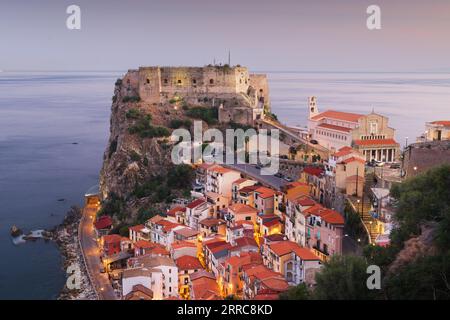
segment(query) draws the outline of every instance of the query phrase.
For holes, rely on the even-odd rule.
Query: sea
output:
[[[10,226],[15,225],[27,232],[35,230],[48,229],[60,223],[71,205],[82,205],[84,193],[98,182],[98,178],[109,133],[109,118],[114,81],[124,73],[122,71],[105,72],[0,72],[0,299],[56,299],[65,282],[65,272],[62,268],[61,257],[54,243],[41,240],[23,243],[15,243],[10,235]],[[396,129],[397,141],[404,145],[407,139],[412,142],[425,131],[425,121],[450,119],[450,73],[377,73],[267,72],[269,79],[270,93],[273,113],[277,114],[280,121],[293,126],[307,126],[307,98],[313,95],[317,97],[319,109],[323,111],[330,109],[359,113],[377,112],[389,116],[390,126]]]

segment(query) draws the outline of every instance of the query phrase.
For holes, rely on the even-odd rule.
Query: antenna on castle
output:
[[[231,66],[231,52],[229,49],[228,54],[228,65]]]

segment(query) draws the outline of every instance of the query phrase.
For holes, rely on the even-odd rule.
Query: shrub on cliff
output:
[[[186,110],[186,115],[189,117],[205,121],[209,125],[213,124],[217,124],[218,120],[218,110],[217,108],[209,107],[205,107],[195,106],[197,107],[193,107],[188,110]]]
[[[138,96],[127,96],[123,97],[122,101],[125,103],[130,102],[134,103],[142,101],[140,100],[142,99]]]
[[[131,126],[128,130],[130,134],[138,134],[142,138],[143,138],[166,137],[170,135],[170,131],[167,128],[159,126],[155,126],[151,125],[151,115],[144,115],[140,114],[137,119],[135,125]]]
[[[193,123],[189,120],[184,120],[174,119],[170,121],[169,127],[173,129],[177,129],[181,127],[190,128],[192,124]]]

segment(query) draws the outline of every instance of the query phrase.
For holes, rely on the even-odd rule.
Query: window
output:
[[[209,82],[211,83],[209,84],[214,84],[214,80],[212,79],[211,78]]]
[[[179,78],[177,81],[178,84],[182,84],[182,82]]]
[[[373,135],[375,135],[376,134],[378,130],[377,129],[377,122],[373,121],[374,122],[370,122],[369,126],[370,130],[370,134]]]
[[[150,83],[150,79],[147,78],[146,81],[147,85],[148,84]]]
[[[167,84],[168,82],[168,80],[166,79],[164,79],[164,83]]]
[[[196,84],[198,82],[196,81],[198,80],[194,79],[192,80],[193,84]]]

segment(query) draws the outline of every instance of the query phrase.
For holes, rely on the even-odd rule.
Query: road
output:
[[[329,150],[323,146],[317,144],[313,144],[309,141],[301,137],[295,133],[290,130],[289,127],[287,127],[278,122],[273,121],[266,119],[262,120],[261,121],[261,122],[267,125],[272,126],[278,129],[285,134],[291,138],[291,140],[296,142],[307,146],[312,150],[314,150],[323,154],[329,154],[331,150]]]
[[[100,251],[97,242],[93,223],[94,223],[98,208],[95,206],[86,206],[83,210],[83,215],[80,224],[80,241],[86,262],[86,266],[93,282],[94,288],[97,293],[100,300],[116,300],[117,298],[108,277],[107,273],[101,273],[100,270],[104,267],[100,260]]]
[[[254,165],[250,164],[228,164],[224,165],[239,171],[260,182],[263,184],[273,188],[277,190],[280,190],[282,186],[288,183],[284,179],[276,177],[272,175],[261,175],[260,169],[256,169]]]

